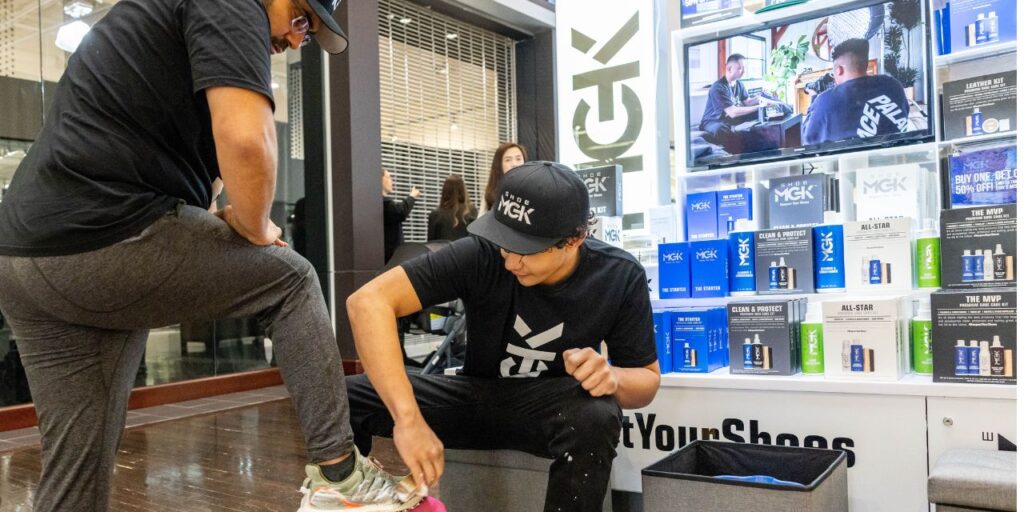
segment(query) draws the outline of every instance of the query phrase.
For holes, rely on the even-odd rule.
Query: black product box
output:
[[[1016,79],[1016,70],[943,83],[942,91],[943,137],[947,140],[1011,131],[1015,130],[1017,94]]]
[[[1015,274],[1017,224],[1016,204],[944,210],[940,213],[941,228],[941,285],[943,289],[990,288],[1015,286],[1016,281]]]
[[[785,229],[758,231],[755,235],[755,264],[756,290],[758,294],[813,293],[815,289],[813,270],[813,245],[811,228]]]
[[[1016,310],[1017,304],[1015,288],[1001,288],[964,291],[938,291],[931,294],[933,358],[933,382],[950,382],[1016,384]]]
[[[799,325],[803,320],[806,309],[805,298],[796,300],[735,302],[728,305],[729,363],[731,373],[746,374],[791,375],[800,372],[800,354]]]
[[[623,215],[622,196],[623,191],[622,182],[622,165],[613,165],[576,170],[577,174],[584,182],[588,190],[590,207],[595,216],[607,216],[611,217]]]
[[[832,194],[832,182],[834,178],[825,174],[810,174],[775,178],[769,180],[769,204],[768,219],[770,228],[783,228],[818,225],[824,223],[824,211],[829,208],[830,198]]]

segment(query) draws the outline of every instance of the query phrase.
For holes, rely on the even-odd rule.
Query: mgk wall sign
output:
[[[668,202],[668,145],[667,52],[655,44],[665,29],[659,1],[649,0],[630,1],[612,0],[559,0],[556,25],[557,51],[559,161],[579,169],[617,164],[623,166],[623,213],[643,213],[647,207]]]

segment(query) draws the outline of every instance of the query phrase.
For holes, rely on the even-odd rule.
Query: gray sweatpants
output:
[[[134,237],[99,250],[69,256],[49,257],[0,257],[0,307],[17,340],[38,416],[42,439],[42,475],[35,496],[35,511],[105,511],[115,456],[125,423],[127,401],[145,346],[149,328],[184,322],[255,316],[268,327],[281,373],[297,410],[311,461],[320,462],[345,454],[353,448],[345,381],[338,349],[316,273],[309,262],[289,248],[254,246],[235,233],[227,224],[203,209],[182,205]]]

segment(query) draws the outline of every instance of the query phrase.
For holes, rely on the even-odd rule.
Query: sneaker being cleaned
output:
[[[387,473],[375,459],[364,457],[355,449],[352,456],[356,457],[353,472],[341,482],[332,482],[326,478],[318,465],[309,463],[305,468],[307,477],[300,490],[303,496],[298,512],[346,511],[355,510],[362,512],[400,512],[409,510],[417,506],[426,495],[426,489],[417,489],[414,481],[411,476],[395,476]]]

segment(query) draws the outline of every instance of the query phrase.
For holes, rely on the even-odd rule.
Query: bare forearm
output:
[[[416,404],[411,384],[405,373],[404,363],[395,326],[395,312],[384,301],[370,295],[357,292],[347,300],[347,308],[353,331],[356,348],[363,366],[373,386],[387,407],[396,424],[416,419],[421,415]]]
[[[218,160],[226,189],[232,206],[241,225],[253,234],[262,234],[267,228],[276,185],[276,136],[272,130],[266,130],[262,138],[245,142],[218,144]]]
[[[621,368],[612,366],[612,370],[618,375],[618,388],[614,395],[620,406],[624,409],[634,409],[644,407],[652,401],[660,385],[660,374],[648,367],[632,368]]]
[[[733,118],[739,117],[753,113],[757,112],[759,106],[731,106],[726,108],[724,112],[728,117]]]

